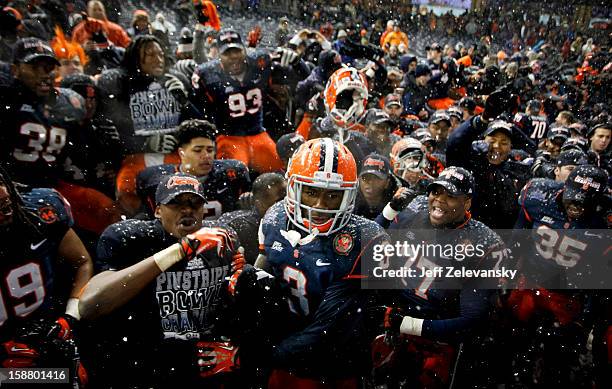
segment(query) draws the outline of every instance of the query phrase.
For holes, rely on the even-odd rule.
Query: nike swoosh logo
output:
[[[41,245],[47,241],[47,239],[45,239],[36,244],[31,244],[30,246],[32,251],[34,251],[38,249]]]
[[[220,194],[224,192],[230,188],[226,187],[225,188],[218,190],[217,189],[217,194]]]
[[[25,348],[18,348],[14,346],[12,347],[11,347],[10,351],[13,352],[28,351],[31,349]]]
[[[321,266],[319,267],[326,266],[327,266],[331,264],[332,263],[324,262],[320,259],[317,259],[316,264],[316,266]]]
[[[590,233],[585,231],[584,234],[585,236],[592,237],[596,237],[601,238],[601,235]]]

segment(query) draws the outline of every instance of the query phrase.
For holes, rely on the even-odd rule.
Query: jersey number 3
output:
[[[10,297],[17,299],[25,299],[26,301],[14,306],[13,309],[15,315],[22,318],[27,316],[37,309],[43,302],[45,295],[45,290],[39,264],[29,263],[14,269],[7,275],[6,280]],[[5,300],[0,291],[0,326],[7,320],[8,316],[7,308],[5,304]],[[28,295],[33,297],[27,298]]]
[[[65,129],[56,127],[52,127],[48,130],[44,125],[29,122],[22,125],[20,129],[20,134],[30,138],[28,144],[29,150],[15,149],[13,155],[16,160],[27,162],[37,162],[41,157],[47,162],[55,162],[56,156],[60,153],[66,142],[67,133]]]
[[[260,88],[256,88],[248,91],[246,95],[239,93],[232,94],[228,98],[228,104],[230,111],[230,116],[234,118],[240,117],[244,116],[247,112],[250,114],[256,114],[260,109],[262,105],[262,94]],[[250,108],[246,107],[249,102]]]

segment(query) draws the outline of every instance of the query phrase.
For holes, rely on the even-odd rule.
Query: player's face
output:
[[[562,142],[554,141],[547,139],[546,142],[546,151],[548,151],[551,155],[554,158],[558,157],[560,153]]]
[[[442,186],[437,186],[429,193],[428,200],[428,205],[430,222],[433,226],[442,227],[448,225],[459,223],[465,219],[465,213],[470,209],[471,203],[471,199],[466,196],[451,196]]]
[[[448,125],[443,121],[435,123],[433,123],[429,124],[428,129],[434,139],[434,140],[439,141],[447,139],[448,133]]]
[[[608,147],[610,143],[612,130],[605,128],[597,128],[591,139],[591,146],[592,150],[597,152],[601,152],[605,151]]]
[[[380,124],[371,124],[367,126],[367,137],[373,142],[379,145],[383,145],[389,143],[390,128],[389,124],[384,123]]]
[[[495,165],[499,165],[506,161],[511,151],[512,143],[510,137],[506,134],[498,131],[486,136],[484,140],[489,144],[489,150],[487,154],[487,158],[490,164]]]
[[[0,227],[4,227],[10,225],[13,220],[13,205],[10,196],[6,187],[1,185],[0,186]]]
[[[215,153],[215,145],[213,140],[202,137],[191,139],[191,142],[183,147],[179,148],[179,154],[181,159],[181,163],[186,172],[197,177],[206,176],[211,170],[213,165]]]
[[[165,64],[164,54],[162,49],[158,43],[154,42],[150,42],[140,47],[140,70],[145,74],[150,76],[157,77],[161,76],[164,72]]]
[[[196,231],[201,227],[204,214],[204,202],[202,198],[196,195],[189,193],[183,193],[174,198],[171,202],[165,205],[160,205],[156,208],[155,215],[161,221],[162,225],[167,232],[173,236],[180,238]]]
[[[72,74],[78,74],[83,73],[83,67],[80,60],[79,56],[75,56],[71,59],[61,59],[60,62],[59,73],[62,78]]]
[[[342,202],[344,192],[340,190],[332,190],[312,187],[304,185],[302,190],[301,201],[303,205],[318,209],[329,210],[335,210],[339,209]],[[331,215],[314,211],[312,213],[312,223],[320,225],[325,224],[331,217]],[[304,216],[309,214],[306,210],[302,210]]]
[[[554,171],[555,173],[555,180],[558,182],[565,182],[570,173],[576,168],[576,165],[565,165],[560,167],[556,167]]]
[[[452,115],[450,119],[451,121],[451,130],[453,130],[458,127],[461,123],[461,121],[457,118],[453,116]]]
[[[373,174],[366,173],[360,176],[359,181],[359,188],[361,193],[366,201],[370,205],[376,205],[382,200],[384,192],[387,188],[389,182],[389,178],[381,178]]]
[[[223,52],[220,56],[220,60],[223,68],[225,72],[232,76],[241,75],[246,69],[246,54],[244,50],[239,48],[230,48]]]
[[[391,105],[393,106],[385,107],[385,111],[391,118],[392,119],[396,121],[400,119],[402,111],[402,107],[398,105]]]
[[[90,7],[88,9],[88,16],[89,16],[96,19],[103,20],[105,19],[105,11],[103,6],[101,2],[95,1],[97,2],[94,2],[90,3]]]
[[[563,203],[566,213],[569,218],[573,220],[580,219],[583,215],[585,213],[585,209],[583,205],[579,203],[571,201],[568,201],[564,200]]]
[[[20,80],[30,90],[40,97],[44,97],[48,96],[53,86],[53,81],[55,74],[56,65],[53,61],[46,59],[40,59],[27,63],[21,63],[14,65],[13,69],[15,78]]]

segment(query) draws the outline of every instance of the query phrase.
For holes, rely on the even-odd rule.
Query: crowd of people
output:
[[[262,21],[258,1],[36,1],[2,1],[0,32],[0,233],[0,363],[3,368],[68,367],[71,388],[220,387],[314,388],[575,387],[603,388],[612,386],[612,296],[609,292],[612,112],[611,107],[612,51],[609,26],[599,29],[572,17],[573,3],[547,7],[493,1],[478,12],[437,16],[403,4],[340,0],[299,2],[300,17],[273,15]],[[379,248],[427,242],[445,246],[478,246],[478,252],[414,254],[411,261]],[[463,275],[450,280],[435,271],[460,265],[472,272],[504,274],[484,282]],[[408,269],[430,275],[398,280],[389,275]],[[610,16],[611,8],[589,7],[590,16]],[[389,276],[376,280],[375,266]]]

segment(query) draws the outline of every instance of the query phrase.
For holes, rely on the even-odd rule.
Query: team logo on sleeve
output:
[[[354,245],[354,239],[350,234],[346,233],[342,233],[337,235],[334,239],[333,243],[333,247],[335,252],[341,255],[346,255],[350,252]]]
[[[58,216],[54,208],[50,206],[46,206],[38,209],[38,214],[41,220],[46,223],[50,224],[58,220]]]

